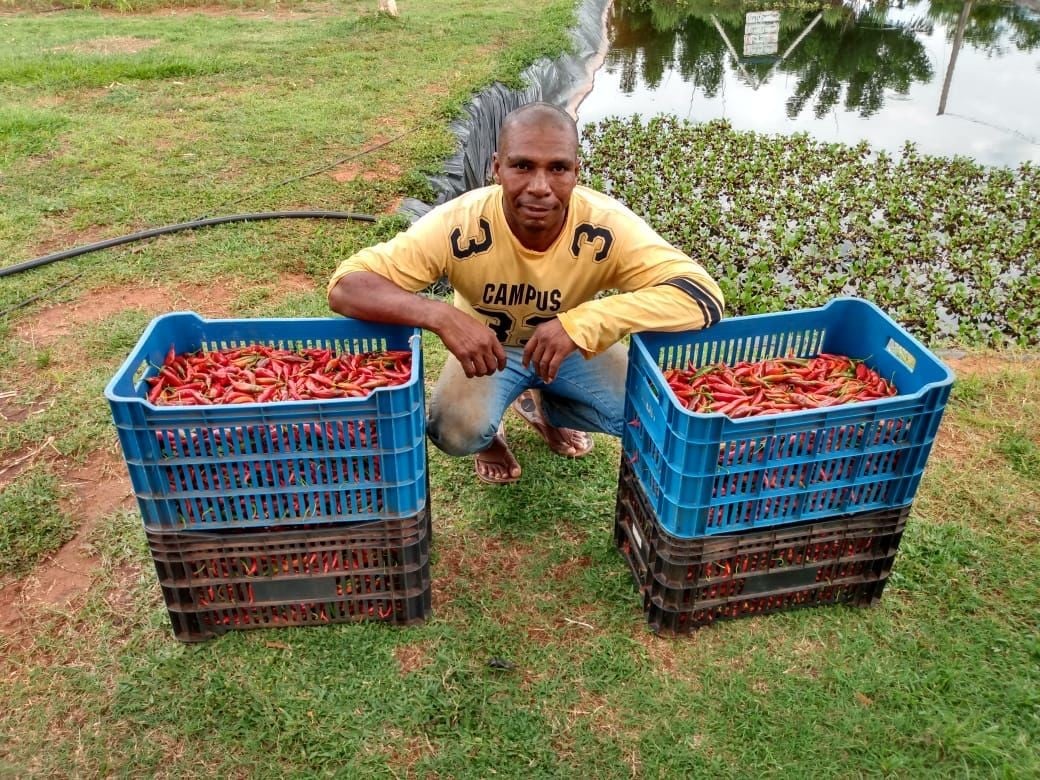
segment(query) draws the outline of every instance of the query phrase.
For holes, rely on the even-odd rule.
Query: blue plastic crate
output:
[[[953,383],[953,373],[927,349],[873,304],[856,298],[838,298],[821,308],[727,319],[705,331],[635,334],[630,344],[623,451],[643,487],[663,528],[674,536],[688,539],[877,509],[896,508],[912,503]],[[720,413],[694,413],[683,407],[668,387],[663,370],[791,356],[805,358],[831,352],[863,360],[896,386],[899,395],[881,400],[732,420]]]
[[[402,518],[417,515],[427,502],[424,390],[420,331],[416,328],[375,324],[344,318],[312,319],[205,319],[192,312],[177,312],[155,318],[105,390],[146,529],[195,530],[280,526]],[[412,377],[402,385],[377,388],[367,397],[204,406],[157,406],[147,401],[147,378],[156,374],[171,346],[179,353],[240,347],[259,344],[285,349],[328,348],[338,353],[410,349],[412,356]]]

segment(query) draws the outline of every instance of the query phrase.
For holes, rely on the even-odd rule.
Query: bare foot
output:
[[[533,390],[525,390],[513,403],[513,409],[537,431],[553,452],[565,457],[578,458],[587,454],[593,449],[593,441],[590,435],[586,432],[565,428],[557,428],[547,422],[542,409],[540,395]]]
[[[480,480],[489,484],[511,484],[517,482],[521,475],[521,468],[509,449],[504,434],[504,430],[501,425],[489,447],[475,456],[475,469],[476,475]]]

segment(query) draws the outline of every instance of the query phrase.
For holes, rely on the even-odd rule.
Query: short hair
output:
[[[573,136],[576,149],[580,146],[578,132],[576,123],[572,116],[564,110],[553,104],[539,101],[526,104],[511,111],[504,118],[500,127],[497,140],[497,146],[500,150],[504,141],[512,127],[531,124],[549,124],[569,131]]]

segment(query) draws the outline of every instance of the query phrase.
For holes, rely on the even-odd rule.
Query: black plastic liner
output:
[[[512,110],[528,103],[540,101],[556,105],[575,115],[578,105],[591,88],[594,73],[602,63],[607,48],[606,15],[612,0],[584,0],[577,12],[577,26],[571,30],[572,51],[554,60],[544,59],[535,62],[524,71],[521,78],[528,86],[521,90],[511,89],[500,83],[495,83],[474,97],[465,109],[463,117],[452,123],[451,128],[458,139],[458,152],[444,163],[443,172],[429,178],[436,196],[432,205],[412,198],[405,199],[398,212],[414,221],[434,207],[467,191],[487,185],[491,180],[491,162],[502,120]]]

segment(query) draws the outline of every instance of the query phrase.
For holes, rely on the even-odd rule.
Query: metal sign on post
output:
[[[743,56],[747,57],[777,54],[778,46],[780,15],[780,11],[747,12],[745,19]]]

